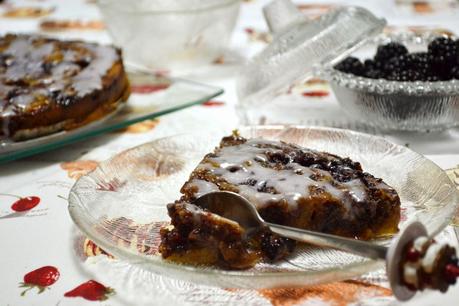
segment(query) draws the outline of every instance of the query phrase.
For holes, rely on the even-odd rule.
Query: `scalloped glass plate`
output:
[[[275,263],[261,263],[248,270],[238,271],[223,270],[215,267],[182,265],[163,260],[157,250],[160,242],[159,229],[169,221],[165,205],[179,198],[179,190],[199,161],[218,144],[222,135],[203,132],[199,134],[180,135],[161,139],[127,150],[100,164],[97,169],[77,181],[69,194],[69,212],[76,225],[92,240],[102,248],[117,257],[139,265],[148,270],[175,278],[204,284],[224,287],[261,288],[285,286],[298,286],[349,278],[382,267],[381,263],[369,260],[332,249],[326,249],[302,245],[289,258]],[[393,144],[382,138],[346,130],[307,127],[257,126],[240,128],[242,135],[249,138],[258,137],[295,143],[299,145],[348,157],[360,162],[365,170],[384,179],[398,191],[402,202],[401,229],[407,221],[419,220],[425,224],[430,234],[435,234],[444,228],[455,211],[458,198],[456,189],[445,173],[431,161],[405,147]],[[374,242],[388,244],[390,240]]]
[[[118,104],[117,109],[107,116],[82,127],[67,131],[63,131],[28,140],[15,142],[7,139],[0,139],[0,163],[6,162],[44,152],[72,143],[125,127],[147,119],[151,119],[195,105],[205,102],[222,93],[223,89],[178,78],[168,78],[156,75],[138,69],[128,74],[132,89],[137,88],[138,94],[132,93],[127,102]]]

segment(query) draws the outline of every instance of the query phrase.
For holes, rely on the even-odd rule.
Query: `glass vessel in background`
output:
[[[304,107],[304,101],[292,101],[291,97],[282,97],[293,85],[316,76],[318,71],[324,66],[335,63],[382,31],[386,23],[384,19],[379,19],[366,9],[358,7],[340,7],[325,14],[314,20],[309,20],[306,16],[298,14],[298,9],[290,0],[274,0],[264,8],[265,17],[270,28],[273,33],[273,42],[260,53],[251,59],[243,69],[238,79],[237,87],[240,103],[239,107],[241,121],[246,124],[310,124],[305,120],[308,115],[308,109]]]
[[[129,64],[133,64],[157,70],[185,70],[190,68],[209,64],[220,56],[228,44],[239,12],[240,0],[176,0],[172,1],[150,0],[131,1],[127,0],[98,0],[97,2],[109,32],[115,43],[123,49],[125,61]]]

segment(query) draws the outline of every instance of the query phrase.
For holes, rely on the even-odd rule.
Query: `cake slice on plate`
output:
[[[360,164],[349,159],[323,152],[319,152],[284,142],[259,139],[246,139],[234,132],[232,136],[223,138],[219,146],[211,153],[207,154],[191,174],[189,180],[181,187],[182,198],[167,206],[172,223],[161,230],[162,241],[160,251],[163,257],[174,261],[198,264],[210,264],[232,269],[241,269],[248,268],[263,260],[274,261],[285,257],[294,250],[295,242],[272,233],[266,229],[248,233],[237,223],[204,210],[193,204],[194,199],[206,193],[221,190],[231,191],[241,194],[254,204],[262,217],[267,221],[295,227],[361,239],[369,239],[397,232],[400,215],[400,200],[397,192],[382,180],[363,171]]]

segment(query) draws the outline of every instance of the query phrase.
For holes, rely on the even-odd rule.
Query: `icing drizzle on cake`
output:
[[[239,193],[256,205],[258,210],[271,203],[284,200],[291,208],[295,208],[300,198],[308,198],[312,191],[322,190],[343,203],[346,210],[345,217],[352,220],[354,216],[352,209],[352,202],[365,202],[368,196],[365,185],[359,177],[353,177],[337,180],[330,171],[325,170],[318,164],[312,163],[309,167],[292,157],[288,160],[280,161],[282,149],[279,142],[260,139],[249,139],[245,143],[233,146],[225,146],[217,149],[215,153],[207,156],[196,170],[208,172],[237,187]],[[188,183],[197,187],[196,197],[219,189],[216,184],[195,177]],[[319,153],[309,149],[301,148],[302,152],[315,157]],[[342,165],[339,171],[343,173],[351,169],[346,165]],[[382,182],[380,188],[391,188]],[[298,146],[288,145],[298,151]]]

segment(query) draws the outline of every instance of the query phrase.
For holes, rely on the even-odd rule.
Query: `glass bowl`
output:
[[[350,278],[381,267],[382,263],[332,249],[325,249],[305,245],[299,246],[292,256],[274,263],[260,263],[251,269],[240,271],[230,271],[208,266],[181,265],[163,259],[157,251],[160,242],[159,229],[170,221],[165,205],[179,198],[179,190],[199,161],[218,144],[222,135],[203,132],[199,134],[180,135],[161,139],[127,150],[104,162],[94,171],[80,178],[73,187],[69,195],[69,213],[80,230],[104,250],[119,258],[153,272],[178,279],[227,288],[259,288],[301,286]],[[271,126],[240,128],[241,135],[250,138],[258,137],[295,143],[299,145],[348,157],[360,162],[365,170],[379,177],[395,188],[400,195],[402,206],[402,219],[400,227],[412,220],[420,220],[432,235],[443,229],[452,217],[459,201],[455,187],[444,171],[427,159],[403,146],[395,145],[382,138],[346,130],[322,128]],[[389,239],[374,243],[390,243]]]
[[[109,32],[115,43],[123,49],[125,62],[154,69],[173,69],[177,70],[190,68],[210,63],[222,55],[223,50],[227,46],[239,12],[240,0],[177,0],[173,1],[147,0],[132,1],[126,0],[98,0],[97,2]]]
[[[324,73],[329,82],[334,93],[343,110],[355,119],[364,123],[383,130],[423,131],[442,130],[459,125],[459,80],[431,82],[418,81],[414,82],[401,82],[361,77],[339,71],[329,66]],[[406,32],[388,35],[381,35],[352,55],[362,59],[372,57],[376,51],[377,45],[387,43],[392,41],[404,43],[410,51],[426,51],[428,42],[439,36],[431,33],[419,34]]]

